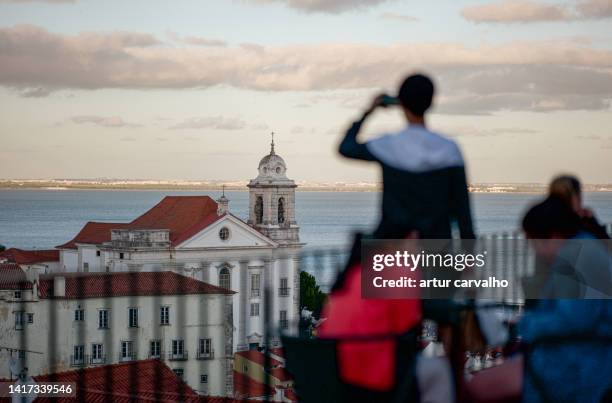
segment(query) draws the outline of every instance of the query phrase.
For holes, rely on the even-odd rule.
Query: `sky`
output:
[[[411,72],[426,72],[436,81],[437,97],[427,125],[457,141],[462,148],[470,182],[547,182],[555,173],[575,173],[586,183],[612,184],[612,0],[543,1],[539,0],[438,0],[429,2],[393,0],[0,0],[0,179],[97,178],[216,180],[246,180],[255,176],[259,159],[269,151],[270,133],[275,132],[276,152],[286,160],[289,176],[297,181],[344,182],[377,181],[380,170],[373,164],[348,161],[337,155],[337,145],[346,129],[379,92],[395,93],[402,79]],[[365,126],[361,140],[400,130],[405,124],[397,107],[377,112]]]

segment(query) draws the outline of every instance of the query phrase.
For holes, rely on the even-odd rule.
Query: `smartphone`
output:
[[[384,95],[382,99],[382,105],[386,107],[386,106],[390,106],[399,105],[399,101],[397,97],[395,97],[388,95]]]

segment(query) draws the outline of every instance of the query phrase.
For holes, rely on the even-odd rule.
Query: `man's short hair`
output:
[[[415,74],[406,78],[400,87],[398,97],[402,106],[416,116],[423,116],[431,105],[435,90],[432,80],[426,76],[421,74]]]
[[[532,207],[527,213],[523,219],[522,224],[523,229],[529,238],[536,239],[548,239],[555,235],[565,238],[571,238],[579,232],[581,225],[580,218],[574,210],[565,203],[559,199],[554,197],[549,197],[544,201]]]

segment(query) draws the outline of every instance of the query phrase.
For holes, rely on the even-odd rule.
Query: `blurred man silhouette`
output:
[[[464,163],[460,149],[455,142],[427,128],[425,114],[431,105],[434,94],[434,85],[428,77],[420,74],[408,76],[401,85],[397,98],[384,95],[377,96],[360,119],[352,124],[341,143],[339,149],[340,154],[348,158],[378,162],[382,168],[383,183],[382,214],[379,229],[386,225],[415,228],[421,238],[438,239],[446,239],[451,237],[451,223],[456,221],[462,238],[474,238]],[[364,121],[379,107],[387,107],[398,103],[402,107],[408,126],[397,133],[384,135],[366,143],[358,142],[357,137]]]

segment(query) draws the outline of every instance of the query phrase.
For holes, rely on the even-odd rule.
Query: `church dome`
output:
[[[258,169],[259,171],[259,177],[268,177],[271,179],[286,179],[286,164],[283,158],[275,153],[274,145],[274,141],[272,139],[270,153],[262,158],[259,163]]]

